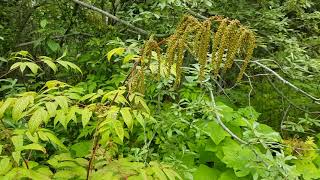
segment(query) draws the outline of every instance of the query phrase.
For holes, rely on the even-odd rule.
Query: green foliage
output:
[[[319,93],[320,51],[319,35],[320,6],[317,0],[260,0],[256,1],[236,0],[156,0],[111,0],[83,0],[83,2],[107,12],[132,25],[127,24],[72,1],[19,0],[15,1],[3,0],[1,4],[0,23],[0,179],[150,179],[172,180],[183,179],[215,179],[219,180],[240,179],[320,179]],[[146,34],[131,26],[142,28]]]

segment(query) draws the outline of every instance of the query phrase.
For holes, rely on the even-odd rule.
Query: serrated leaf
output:
[[[123,107],[120,111],[121,114],[123,118],[125,123],[130,131],[132,131],[133,125],[133,119],[130,112],[130,108],[126,107],[124,109]]]
[[[58,103],[50,102],[46,102],[45,105],[48,113],[50,117],[54,117],[56,114],[56,110],[58,105],[56,104]]]
[[[36,131],[42,122],[47,118],[48,114],[42,106],[41,108],[37,109],[33,114],[30,119],[28,123],[28,126],[31,133],[32,134]]]
[[[61,108],[61,109],[66,110],[68,107],[68,99],[64,96],[57,96],[53,98],[55,99],[55,100]]]
[[[42,146],[38,144],[34,143],[32,144],[30,144],[23,146],[23,150],[38,150],[44,152],[42,153],[46,153],[46,149]]]
[[[12,104],[13,104],[13,103],[15,99],[11,98],[10,98],[6,99],[6,101],[1,105],[0,110],[0,119],[2,119],[7,108]]]
[[[83,109],[81,113],[82,115],[82,124],[84,128],[88,123],[92,115],[92,113],[88,108],[84,108],[86,109]]]
[[[122,142],[123,142],[124,134],[123,124],[119,121],[118,120],[114,120],[113,123],[114,128],[116,132],[116,133]]]
[[[176,172],[171,169],[164,168],[162,169],[163,171],[167,176],[169,180],[176,180],[177,177],[179,179],[182,180],[181,176]]]
[[[112,56],[115,54],[119,55],[123,54],[123,53],[125,50],[125,48],[122,48],[121,47],[113,49],[107,53],[107,57],[108,61],[110,61]]]
[[[39,68],[40,70],[40,68],[37,64],[29,62],[26,62],[27,67],[31,70],[33,74],[37,74]]]
[[[20,98],[16,101],[14,106],[12,110],[12,119],[15,121],[17,121],[23,117],[24,117],[23,111],[27,108],[29,104],[33,102],[33,97],[31,96],[25,96],[27,97],[22,97]]]

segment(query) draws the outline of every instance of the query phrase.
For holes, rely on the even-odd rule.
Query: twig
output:
[[[70,33],[70,34],[55,36],[51,38],[54,39],[58,39],[65,38],[71,36],[79,35],[86,36],[92,36],[91,34],[85,33],[76,32],[74,33]],[[18,44],[16,47],[21,47],[31,45],[37,42],[40,42],[46,40],[44,39],[39,39],[41,40],[36,40],[28,42]]]
[[[291,87],[295,90],[303,94],[311,99],[315,101],[320,101],[320,98],[317,98],[303,90],[299,88],[293,84],[286,80],[277,73],[268,67],[261,63],[257,61],[252,61],[250,62],[254,63],[268,71],[274,75],[285,84]]]
[[[235,139],[242,144],[249,144],[243,140],[236,135],[222,122],[220,117],[217,112],[215,112],[216,116],[216,120],[219,125],[228,133]],[[216,111],[216,105],[212,90],[213,89],[208,90],[210,91],[210,96],[212,101],[212,105],[215,111]]]
[[[153,34],[145,30],[135,26],[132,24],[115,16],[108,12],[91,5],[81,1],[77,0],[73,0],[73,2],[74,2],[85,7],[93,10],[102,14],[103,14],[109,18],[114,20],[126,26],[127,26],[133,30],[143,35],[144,35],[148,36]],[[165,37],[169,35],[164,34],[156,34],[153,36],[158,37]]]
[[[283,137],[283,124],[286,118],[288,112],[291,106],[290,103],[289,105],[284,113],[280,126],[280,129],[282,137]]]

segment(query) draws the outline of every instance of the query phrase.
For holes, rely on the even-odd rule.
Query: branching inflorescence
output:
[[[227,18],[223,18],[219,16],[210,17],[203,21],[200,21],[194,17],[186,15],[182,18],[173,34],[165,40],[167,46],[166,53],[166,57],[164,61],[167,69],[167,74],[169,74],[174,64],[175,64],[175,68],[176,78],[175,85],[179,85],[181,80],[182,68],[184,60],[184,55],[186,51],[190,52],[198,62],[200,67],[199,76],[200,81],[204,80],[206,73],[206,68],[210,67],[209,70],[212,70],[215,78],[219,75],[221,68],[223,68],[222,74],[231,68],[237,55],[240,56],[244,55],[244,60],[237,78],[237,83],[241,80],[244,73],[249,62],[252,57],[255,46],[255,37],[252,31],[241,25],[238,20],[230,20]],[[145,44],[140,61],[142,68],[144,67],[145,59],[150,59],[151,53],[153,51],[157,52],[158,64],[158,69],[159,73],[158,78],[160,78],[161,58],[160,59],[161,49],[158,43],[151,37]],[[216,32],[214,32],[212,27],[215,22],[218,26]],[[140,74],[137,78],[143,80],[139,76],[143,75],[143,72],[135,74]],[[211,62],[211,67],[206,65]],[[207,57],[211,53],[211,59]]]

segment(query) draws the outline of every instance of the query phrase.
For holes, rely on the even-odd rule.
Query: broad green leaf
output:
[[[0,175],[5,175],[12,167],[12,161],[11,163],[10,158],[6,157],[4,158],[0,161],[0,168],[1,166],[0,171]]]
[[[57,71],[57,67],[53,61],[51,60],[49,59],[51,58],[44,58],[44,57],[40,60],[42,61],[47,65],[55,72]]]
[[[56,113],[57,111],[56,117],[54,119],[54,127],[58,122],[62,122],[66,119],[66,115],[64,110],[57,110]]]
[[[82,70],[76,65],[73,63],[66,61],[66,62],[70,68],[71,68],[78,71],[82,74]]]
[[[56,80],[50,80],[52,81],[47,81],[45,85],[48,89],[55,87],[58,87],[69,86],[69,85],[63,82]]]
[[[10,172],[6,174],[5,179],[11,180],[16,179],[24,179],[41,180],[50,180],[51,178],[43,174],[41,174],[33,170],[24,168],[15,168],[10,171]]]
[[[22,74],[23,73],[26,67],[26,63],[22,63],[20,66],[20,70]]]
[[[140,114],[137,110],[134,110],[133,113],[136,119],[145,130],[145,121],[142,115],[141,116],[141,112]]]
[[[127,54],[123,60],[123,63],[127,63],[131,60],[137,57],[137,55],[133,54],[128,54],[128,56]]]
[[[55,99],[55,100],[61,108],[61,109],[65,110],[68,109],[68,99],[64,96],[57,96],[53,98]]]
[[[70,147],[70,150],[73,151],[76,157],[84,157],[89,154],[90,154],[90,151],[92,147],[92,141],[82,141],[80,142],[75,144]]]
[[[83,127],[85,127],[88,123],[89,122],[92,115],[92,113],[88,108],[84,108],[81,113],[82,115],[82,120],[81,118]]]
[[[135,104],[137,105],[141,104],[146,111],[147,112],[149,113],[150,111],[149,107],[148,107],[143,98],[139,96],[135,96]]]
[[[15,162],[19,165],[20,165],[21,153],[21,151],[14,151],[13,153],[12,151],[12,156]]]
[[[152,169],[154,173],[155,177],[156,177],[160,180],[167,180],[165,173],[157,166],[153,166]]]
[[[133,125],[133,119],[130,112],[130,108],[126,107],[125,108],[121,108],[120,112],[123,118],[125,123],[130,131],[132,131]]]
[[[76,65],[73,63],[66,61],[61,60],[57,60],[58,63],[67,69],[69,69],[69,67],[80,72],[81,73],[82,73],[81,69]]]
[[[33,135],[29,132],[31,131],[28,131],[24,134],[28,137],[28,139],[34,143],[38,143],[38,135],[37,134],[33,134]]]
[[[76,112],[79,110],[78,106],[74,105],[75,106],[70,107],[66,116],[66,119],[62,122],[64,123],[60,122],[64,125],[63,126],[67,127],[67,124],[72,120],[75,122],[77,122]]]
[[[30,144],[23,146],[23,150],[38,150],[44,152],[42,153],[46,153],[46,149],[42,146],[38,144],[34,143],[32,144]]]
[[[40,129],[39,133],[38,131],[39,137],[42,137],[44,141],[49,141],[54,144],[58,146],[64,150],[66,150],[67,149],[65,145],[51,132],[47,130],[42,129],[41,131]],[[41,136],[39,135],[41,134]]]
[[[198,168],[194,173],[193,176],[195,180],[209,180],[207,179],[213,180],[217,180],[220,174],[220,171],[213,168],[211,168],[205,165],[201,164]]]
[[[42,107],[38,109],[33,113],[33,114],[30,119],[28,123],[28,126],[31,133],[32,134],[36,131],[42,122],[46,119],[47,119],[48,115],[47,111]]]
[[[164,168],[162,169],[163,171],[167,176],[169,180],[176,180],[177,177],[179,179],[182,180],[181,176],[177,173],[171,169]]]
[[[14,63],[10,68],[10,70],[16,69],[17,68],[23,64],[25,63],[21,62],[16,62],[18,63]]]
[[[60,45],[56,42],[52,40],[48,40],[47,44],[50,49],[54,52],[56,52],[60,47]]]
[[[48,113],[50,117],[54,117],[56,114],[56,110],[58,105],[56,104],[58,103],[50,102],[46,102],[45,105]]]
[[[33,74],[37,74],[39,68],[40,70],[40,68],[37,64],[29,62],[26,62],[26,64],[30,70],[31,70]]]
[[[23,136],[21,135],[17,135],[19,136],[15,136],[11,137],[11,140],[13,144],[14,145],[16,150],[20,150],[23,146]]]
[[[107,58],[110,62],[112,56],[115,55],[113,54],[119,55],[123,54],[125,50],[125,48],[122,48],[121,47],[113,49],[107,53]]]
[[[12,104],[14,104],[12,103],[16,100],[12,98],[7,98],[9,99],[5,99],[7,100],[1,105],[0,110],[0,119],[2,119],[7,108]]]
[[[20,98],[16,101],[14,106],[12,110],[12,118],[14,121],[18,121],[20,119],[24,117],[23,111],[25,110],[33,99],[33,97],[29,96],[25,97]]]
[[[119,121],[118,120],[114,120],[113,123],[114,128],[116,132],[116,133],[122,142],[123,142],[124,134],[123,124]]]
[[[228,136],[230,135],[221,128],[219,124],[214,121],[212,121],[208,123],[206,129],[205,127],[205,131],[209,134],[210,138],[214,141],[214,143],[218,145],[226,136]]]

